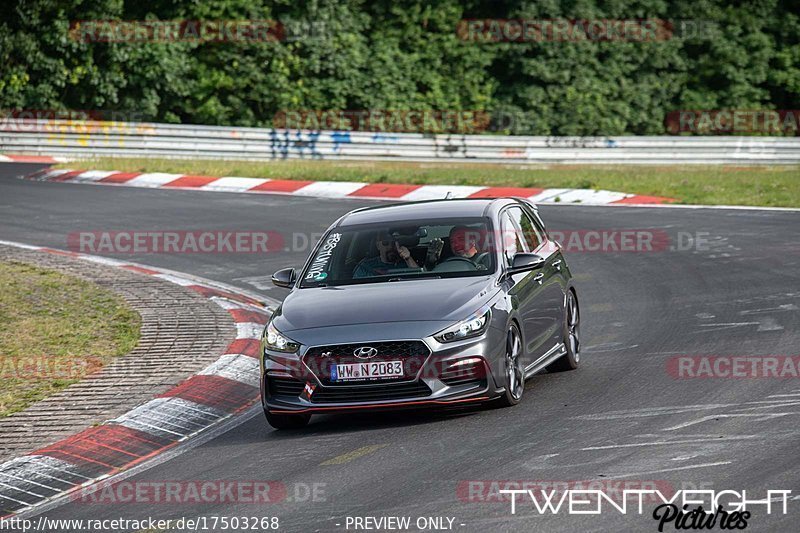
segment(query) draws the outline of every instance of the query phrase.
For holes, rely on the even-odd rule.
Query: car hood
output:
[[[275,318],[275,326],[281,331],[288,332],[310,328],[337,326],[403,322],[436,322],[437,328],[441,322],[452,323],[466,318],[476,311],[498,291],[492,276],[480,277],[411,280],[381,283],[298,289],[288,295]]]

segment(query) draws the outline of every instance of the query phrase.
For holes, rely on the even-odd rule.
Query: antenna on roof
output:
[[[444,199],[447,200],[452,199],[453,197],[453,193],[452,191],[448,191]]]

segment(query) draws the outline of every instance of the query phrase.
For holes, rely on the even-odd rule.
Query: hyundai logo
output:
[[[375,357],[379,351],[377,349],[369,346],[364,346],[355,349],[353,353],[355,357],[363,359],[367,359]]]

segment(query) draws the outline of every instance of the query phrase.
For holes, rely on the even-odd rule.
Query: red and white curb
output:
[[[259,393],[259,363],[260,335],[277,302],[227,285],[180,273],[107,258],[5,241],[0,241],[4,245],[63,255],[150,275],[178,284],[203,295],[230,313],[237,327],[236,338],[219,358],[200,372],[153,399],[116,418],[28,454],[0,464],[0,517],[24,512],[32,507],[95,483],[151,458],[246,409],[257,400]]]
[[[67,158],[44,156],[21,155],[11,154],[0,154],[0,162],[36,163],[47,163],[52,164],[66,162]]]
[[[491,198],[511,196],[526,198],[535,203],[577,203],[587,205],[629,204],[659,204],[671,202],[670,198],[636,195],[613,191],[586,189],[469,186],[461,185],[424,185],[291,180],[237,177],[221,177],[158,173],[143,173],[91,170],[45,169],[26,177],[33,180],[153,188],[184,189],[213,192],[261,193],[311,197],[377,199],[403,201],[414,201],[446,198],[448,193],[454,198]]]

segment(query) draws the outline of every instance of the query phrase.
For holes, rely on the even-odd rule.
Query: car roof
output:
[[[352,211],[340,219],[338,226],[346,226],[362,224],[409,221],[423,219],[467,217],[482,217],[491,216],[508,204],[517,204],[519,200],[511,198],[476,198],[472,199],[443,199],[413,202],[363,208]]]

